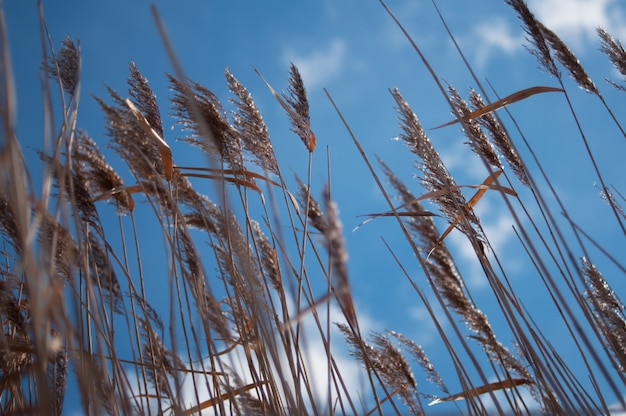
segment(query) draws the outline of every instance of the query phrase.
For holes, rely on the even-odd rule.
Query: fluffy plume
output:
[[[140,323],[144,338],[143,353],[148,378],[157,393],[170,400],[170,404],[180,412],[181,407],[177,406],[181,399],[174,391],[171,382],[176,382],[177,378],[186,370],[186,366],[180,357],[168,349],[166,347],[158,335],[143,319]]]
[[[410,230],[416,235],[420,252],[426,260],[426,264],[430,273],[448,282],[453,287],[462,287],[462,282],[450,253],[445,243],[439,240],[440,234],[435,225],[430,215],[422,215],[426,212],[423,208],[421,204],[409,190],[393,173],[386,164],[381,163],[384,172],[391,184],[398,194],[404,206],[408,212],[414,214],[407,217]]]
[[[310,191],[304,183],[300,179],[296,177],[299,189],[299,195],[301,203],[303,207],[308,207],[307,215],[312,226],[317,230],[323,234],[328,230],[329,226],[327,220],[324,216],[321,208],[319,204],[311,194],[310,196]]]
[[[133,102],[139,110],[145,117],[151,128],[155,130],[160,137],[163,137],[163,130],[161,118],[156,96],[148,84],[148,80],[139,72],[134,62],[131,62],[129,68],[129,77],[127,81],[129,88],[129,92]]]
[[[626,213],[621,205],[620,205],[615,196],[614,193],[608,190],[604,190],[600,189],[599,192],[600,198],[605,201],[612,206],[615,210],[622,218],[626,219]]]
[[[586,295],[594,311],[594,316],[596,324],[604,336],[610,350],[613,354],[619,364],[619,371],[626,372],[626,319],[625,308],[623,304],[594,265],[584,258],[582,260],[582,270],[587,286]]]
[[[540,22],[536,22],[546,42],[554,52],[557,59],[569,72],[571,76],[583,90],[596,94],[600,93],[578,60],[561,39],[551,30],[546,27]]]
[[[426,374],[428,380],[436,385],[445,393],[449,393],[449,392],[443,381],[442,377],[432,364],[422,348],[417,344],[403,335],[392,331],[388,331],[389,335],[397,339],[399,342],[407,347],[409,352],[418,362]]]
[[[56,55],[51,56],[46,66],[46,70],[51,77],[60,81],[63,88],[70,97],[74,95],[79,82],[80,70],[80,56],[78,47],[70,37],[66,37],[62,42],[62,46]]]
[[[86,206],[86,212],[92,212],[96,208],[89,207],[90,201],[105,200],[110,200],[115,206],[119,214],[126,214],[133,210],[134,206],[134,201],[128,192],[120,175],[108,164],[95,143],[86,133],[79,131],[75,138],[72,149],[73,167],[74,172],[79,184],[83,184],[89,195],[77,194],[78,202],[82,202],[81,206]]]
[[[614,66],[622,75],[626,77],[626,51],[619,40],[615,40],[611,35],[602,28],[598,28],[597,31],[601,41],[601,51],[606,54]],[[623,86],[614,83],[609,81],[615,87],[622,90],[626,90]]]
[[[243,169],[243,160],[242,147],[236,131],[229,123],[222,107],[218,99],[211,91],[200,84],[189,81],[190,87],[177,80],[173,75],[168,75],[171,87],[175,94],[172,100],[173,110],[173,115],[177,119],[176,123],[181,126],[184,131],[188,131],[192,134],[184,138],[183,140],[202,149],[208,154],[215,157],[235,170]]]
[[[251,224],[257,246],[261,256],[261,260],[265,276],[268,278],[271,284],[278,293],[283,293],[283,286],[279,262],[278,261],[277,252],[261,229],[259,225],[255,220]]]
[[[473,119],[469,119],[466,121],[462,122],[464,134],[469,138],[468,144],[475,153],[486,160],[491,166],[501,169],[502,166],[491,144],[483,132],[478,122]],[[467,116],[471,112],[467,103],[462,99],[460,95],[452,86],[448,86],[451,101],[458,113],[462,116]]]
[[[418,415],[423,414],[423,410],[417,399],[417,384],[406,359],[402,354],[391,342],[389,338],[378,332],[373,332],[372,337],[373,346],[357,336],[346,325],[336,324],[345,337],[348,343],[352,347],[351,353],[370,370],[382,378],[390,395],[398,395],[407,406],[411,414]]]
[[[529,184],[524,165],[504,128],[491,112],[482,115],[478,121],[485,129],[489,134],[493,143],[507,162],[519,180],[525,185]],[[469,101],[474,109],[483,108],[485,104],[481,96],[476,91],[472,89],[469,94]]]
[[[541,68],[553,76],[560,78],[560,73],[557,68],[555,63],[550,54],[550,52],[539,23],[532,14],[523,0],[505,0],[505,3],[513,7],[517,13],[519,18],[523,23],[523,27],[527,35],[527,40],[535,47],[528,50],[538,59]]]
[[[108,135],[112,138],[113,149],[119,154],[139,180],[148,183],[156,183],[155,178],[163,175],[164,169],[158,145],[148,137],[148,133],[138,120],[136,115],[128,106],[125,100],[114,91],[108,87],[109,93],[115,105],[108,105],[102,99],[96,98],[102,109],[107,120],[106,130]]]
[[[54,400],[54,404],[53,402],[54,409],[51,414],[60,415],[62,414],[63,406],[65,398],[65,393],[67,384],[68,362],[68,355],[66,350],[61,350],[52,358],[48,364],[47,369],[48,382],[50,391],[53,392]]]
[[[479,221],[472,209],[467,208],[466,200],[449,173],[439,155],[431,144],[420,123],[408,104],[396,88],[392,93],[398,107],[402,131],[400,138],[410,147],[411,151],[421,159],[418,168],[423,174],[421,179],[424,186],[428,191],[437,194],[433,199],[451,223],[457,223],[460,229],[468,236],[479,236],[478,232],[470,224],[478,225]],[[458,223],[459,210],[465,219]]]
[[[50,215],[45,215],[40,232],[39,238],[47,256],[49,256],[48,260],[53,264],[57,276],[65,280],[66,282],[71,283],[73,278],[73,272],[77,269],[80,264],[79,260],[80,254],[75,242],[70,232],[60,224]]]
[[[242,143],[244,148],[251,153],[255,157],[254,162],[259,164],[262,168],[279,176],[278,165],[265,123],[250,94],[240,82],[234,77],[230,71],[226,70],[226,77],[229,89],[238,98],[231,101],[237,106],[237,112],[233,112],[233,119],[235,128]]]
[[[425,263],[437,289],[452,309],[462,318],[469,329],[474,333],[472,337],[481,344],[487,353],[496,361],[501,363],[503,367],[520,375],[525,378],[531,378],[527,370],[496,338],[491,326],[483,312],[478,309],[463,291],[462,281],[453,262],[452,257],[443,243],[439,243],[439,235],[431,216],[417,215],[410,217],[409,223],[418,236],[420,244],[417,246],[425,257]],[[390,178],[393,186],[400,194],[407,207],[417,214],[422,213],[422,209],[413,196],[388,168],[383,164],[386,175]]]
[[[307,148],[311,152],[315,149],[316,143],[315,137],[311,129],[309,110],[309,106],[305,87],[300,74],[296,66],[293,64],[290,65],[290,73],[288,93],[283,95],[283,97],[290,107],[292,111],[288,111],[292,125],[292,129],[301,139]]]

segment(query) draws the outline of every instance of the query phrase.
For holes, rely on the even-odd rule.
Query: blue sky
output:
[[[454,373],[446,372],[446,357],[439,353],[432,323],[382,243],[381,235],[391,244],[413,277],[419,280],[421,272],[391,219],[379,219],[351,233],[364,214],[387,211],[386,204],[322,89],[328,89],[371,159],[378,154],[416,194],[422,193],[413,163],[414,157],[396,137],[400,132],[389,88],[398,87],[427,130],[452,119],[448,106],[406,39],[376,0],[358,0],[302,2],[190,1],[181,2],[155,2],[187,76],[209,88],[226,103],[228,95],[223,74],[226,67],[249,89],[265,119],[283,170],[304,176],[308,155],[297,137],[290,132],[287,117],[254,71],[255,67],[279,91],[286,88],[290,61],[299,67],[309,94],[313,129],[318,141],[312,177],[318,192],[327,180],[326,157],[329,150],[334,197],[340,210],[350,257],[349,271],[358,309],[370,329],[381,331],[387,328],[401,333],[421,344],[455,391]],[[78,124],[103,146],[108,139],[104,134],[104,118],[92,95],[106,98],[105,84],[125,95],[129,61],[133,61],[150,82],[165,114],[169,93],[164,72],[173,72],[150,14],[149,1],[112,1],[102,2],[66,1],[62,3],[44,2],[44,11],[55,48],[66,35],[80,40],[82,55],[82,96]],[[607,207],[598,197],[597,182],[563,97],[559,94],[540,94],[510,107],[574,219],[620,259],[624,247]],[[500,1],[477,0],[470,2],[440,2],[439,6],[452,31],[481,81],[488,79],[501,96],[535,85],[557,86],[556,81],[537,69],[537,62],[524,47],[527,43],[514,11]],[[626,40],[626,6],[618,0],[535,0],[528,3],[535,16],[568,43],[619,117],[623,112],[623,97],[602,81],[604,77],[621,80],[599,49],[595,28],[601,26],[618,39]],[[18,136],[29,158],[41,147],[40,42],[36,1],[8,1],[4,4],[18,95]],[[476,206],[489,237],[526,305],[559,345],[561,326],[551,326],[552,309],[513,232],[510,215],[497,196],[487,196]],[[440,78],[456,87],[463,96],[475,86],[443,28],[430,1],[389,1],[389,5],[431,62]],[[566,86],[608,183],[626,193],[623,165],[624,140],[596,99],[567,79]],[[487,175],[480,161],[469,152],[456,126],[427,132],[459,184],[479,184]],[[447,241],[464,261],[460,266],[478,306],[488,314],[494,304],[479,266],[468,253],[463,237],[455,231]],[[178,164],[202,163],[195,150],[173,139],[177,136],[168,130],[171,122],[164,113],[166,135]],[[618,294],[625,293],[624,277],[598,256],[598,266]],[[438,395],[436,389],[421,380],[420,391]]]

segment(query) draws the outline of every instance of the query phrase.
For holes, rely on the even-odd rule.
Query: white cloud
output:
[[[623,37],[626,33],[626,20],[624,14],[623,6],[616,0],[532,0],[528,3],[530,9],[541,22],[556,33],[573,48],[585,46],[587,42],[597,43],[596,27],[601,27],[618,37]]]
[[[326,348],[320,337],[318,328],[314,321],[312,313],[305,313],[300,321],[301,329],[299,339],[301,343],[300,352],[315,401],[321,408],[329,402],[328,395],[329,377]],[[335,325],[331,323],[331,348],[333,360],[341,376],[342,382],[353,399],[360,395],[366,401],[370,399],[364,386],[368,379],[362,365],[349,354],[348,346],[343,335]],[[217,372],[228,371],[227,367],[212,368],[212,361],[207,359],[202,366],[198,365],[194,368],[197,372],[195,376],[190,375],[184,378],[181,394],[181,401],[187,409],[196,407],[198,403],[208,403],[215,395],[211,370]],[[240,344],[221,357],[221,363],[227,366],[240,377],[240,382],[244,385],[252,385],[254,378],[250,371],[250,362],[258,370],[260,366],[254,354],[248,356]],[[358,310],[359,328],[363,334],[368,334],[373,330],[381,330],[383,325],[364,311]],[[324,305],[318,308],[319,319],[323,326],[328,314],[330,322],[346,323],[344,316],[336,305],[332,304],[328,311]],[[129,389],[128,394],[137,397],[145,397],[145,392],[142,393],[142,384],[134,371],[128,371],[127,376]],[[286,352],[279,348],[279,364],[286,375],[285,380],[291,380]],[[270,363],[276,380],[282,379],[277,363]],[[215,410],[211,405],[202,410],[201,414],[213,415]],[[234,386],[233,377],[219,376],[223,380]],[[156,399],[149,402],[154,411],[158,408]],[[295,303],[288,299],[288,309],[295,309]],[[331,402],[334,403],[336,399],[336,392],[333,386]],[[255,389],[248,392],[252,397],[258,397]],[[230,402],[226,400],[225,404],[228,415]],[[174,390],[173,380],[168,380]],[[276,386],[282,392],[284,386]],[[306,391],[303,383],[301,391]],[[355,399],[355,405],[359,405]]]
[[[347,47],[344,40],[336,38],[331,41],[325,48],[315,50],[308,54],[302,54],[291,49],[287,49],[283,54],[284,59],[288,62],[294,63],[298,68],[305,84],[307,88],[311,89],[324,86],[330,81],[339,77],[345,65]]]
[[[419,330],[419,344],[423,347],[425,346],[438,345],[435,343],[440,342],[440,335],[438,334],[436,325],[426,307],[421,303],[409,308],[407,315]],[[435,315],[439,325],[444,328],[449,328],[450,324],[443,311],[438,303],[433,302],[431,306],[434,310]]]
[[[597,27],[602,27],[615,37],[619,39],[626,39],[626,12],[623,5],[617,0],[529,0],[528,7],[538,20],[554,32],[573,50],[577,53],[581,52],[583,48],[597,47],[599,42],[596,32]],[[517,19],[491,16],[475,26],[465,40],[464,45],[478,45],[475,49],[474,56],[476,65],[483,68],[493,56],[499,53],[511,54],[524,50],[520,47],[527,44],[526,35],[521,28],[521,22]],[[509,18],[515,14],[512,9]]]
[[[478,47],[475,54],[476,64],[480,67],[484,67],[491,56],[499,52],[504,52],[507,54],[511,54],[520,49],[520,46],[523,42],[523,36],[515,31],[513,27],[505,20],[501,18],[496,18],[483,22],[474,28],[473,34],[472,38],[477,38]]]

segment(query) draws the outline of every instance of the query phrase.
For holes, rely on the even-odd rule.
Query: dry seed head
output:
[[[392,331],[387,331],[387,333],[395,338],[409,349],[409,351],[416,359],[426,374],[429,381],[437,385],[443,392],[448,393],[448,389],[445,385],[441,376],[434,367],[422,348],[417,344],[403,335]]]
[[[311,153],[315,147],[315,137],[312,132],[309,111],[309,104],[305,87],[299,71],[293,63],[290,66],[290,76],[289,81],[288,94],[283,94],[283,97],[293,111],[288,113],[292,124],[292,129],[300,138]]]
[[[611,35],[602,28],[598,28],[597,31],[602,42],[601,51],[607,55],[615,67],[622,75],[626,76],[626,51],[619,40],[615,40]]]
[[[399,136],[422,161],[418,164],[418,169],[423,172],[422,183],[428,192],[432,192],[437,195],[431,199],[438,204],[441,211],[451,223],[456,224],[462,232],[469,236],[476,236],[477,231],[472,228],[471,224],[479,225],[479,221],[473,211],[467,207],[466,201],[437,152],[426,135],[420,123],[408,104],[396,88],[391,93],[397,104],[400,115],[400,123],[403,131]]]
[[[21,252],[19,238],[20,233],[18,227],[13,211],[13,205],[9,203],[5,195],[0,194],[0,231],[2,232],[3,240],[9,242],[18,255]]]
[[[178,374],[184,373],[186,366],[180,357],[168,349],[166,347],[158,335],[146,321],[140,319],[140,328],[144,331],[142,335],[144,339],[143,351],[146,371],[148,378],[157,389],[168,398],[174,401],[176,399],[171,396],[172,391],[168,381],[168,377],[176,378]]]
[[[179,204],[193,210],[201,208],[207,198],[198,193],[193,187],[191,183],[186,176],[181,175],[179,171],[175,169],[173,172],[172,180],[170,182],[171,190]]]
[[[124,190],[125,186],[121,176],[109,165],[93,140],[83,132],[79,132],[75,137],[72,149],[72,157],[74,161],[73,167],[83,180],[91,197],[95,200],[98,199],[110,199],[114,204],[119,214],[126,214],[133,210],[134,204],[131,196]]]
[[[44,215],[44,220],[40,230],[40,241],[47,252],[49,259],[54,265],[56,274],[70,284],[73,278],[73,272],[77,269],[80,264],[80,254],[72,235],[67,229],[60,224],[50,215]]]
[[[112,89],[108,88],[109,93],[115,104],[110,106],[102,100],[96,97],[107,119],[106,131],[112,139],[112,147],[123,159],[134,174],[139,178],[148,182],[155,182],[155,179],[164,173],[160,149],[156,143],[147,136],[146,129],[140,125],[136,114],[132,112],[123,98]]]
[[[145,117],[151,128],[155,130],[159,137],[164,137],[161,118],[156,96],[148,84],[148,80],[139,72],[134,62],[131,62],[129,69],[130,74],[127,82],[129,86],[129,93],[133,100],[133,102]]]
[[[312,226],[321,233],[325,233],[329,226],[325,217],[319,204],[310,193],[310,189],[296,176],[299,191],[298,194],[300,201],[302,207],[308,207],[307,215]]]
[[[97,212],[94,201],[95,198],[90,194],[88,187],[88,179],[81,170],[78,163],[73,163],[71,174],[71,182],[73,198],[81,220],[90,226],[101,235],[104,233]],[[70,181],[68,181],[68,188],[69,190]]]
[[[444,242],[440,241],[440,233],[437,229],[431,216],[421,215],[425,212],[421,204],[402,182],[397,178],[385,164],[381,162],[384,172],[394,188],[399,194],[402,201],[407,210],[415,214],[414,216],[409,216],[408,223],[411,230],[417,235],[418,243],[418,248],[425,259],[430,272],[444,280],[452,279],[454,286],[462,287],[462,282],[453,261],[452,257]]]
[[[254,162],[259,164],[262,168],[279,176],[278,162],[277,163],[266,125],[250,94],[240,82],[233,76],[231,72],[227,69],[225,73],[229,89],[238,98],[235,100],[230,100],[237,106],[237,112],[233,112],[233,118],[234,126],[242,143],[244,148],[248,151],[256,158]]]
[[[51,363],[48,366],[48,377],[53,388],[54,396],[54,414],[62,414],[62,410],[65,397],[65,391],[67,383],[68,357],[67,351],[63,349],[58,351],[54,356],[50,358]]]
[[[265,274],[269,279],[271,284],[278,293],[282,293],[283,289],[282,284],[282,279],[279,266],[276,249],[272,245],[265,234],[262,231],[259,225],[256,221],[250,221],[257,245],[261,255],[261,260]]]
[[[346,338],[347,343],[351,346],[350,354],[379,376],[391,391],[396,392],[408,407],[412,414],[422,414],[421,407],[416,399],[416,394],[417,384],[406,359],[402,354],[391,342],[387,337],[377,332],[373,332],[371,337],[374,345],[369,344],[351,331],[347,325],[341,324],[337,324],[339,330],[343,333]]]
[[[416,390],[417,386],[417,383],[406,359],[402,354],[391,342],[389,338],[378,332],[374,332],[372,336],[374,344],[378,345],[381,349],[380,357],[384,359],[381,363],[387,370],[394,379],[394,381],[397,385],[411,387]]]
[[[476,154],[482,157],[492,166],[501,169],[502,167],[492,145],[484,134],[478,122],[470,118],[469,120],[462,122],[464,134],[470,139],[467,143]],[[467,116],[471,111],[467,103],[463,100],[458,92],[449,84],[448,88],[450,95],[451,101],[454,106],[461,116]]]
[[[612,310],[621,313],[625,310],[624,306],[598,270],[594,265],[590,263],[587,259],[583,258],[582,261],[582,270],[583,274],[586,278],[587,284],[589,288],[587,292],[588,296],[593,297],[594,301],[606,311]]]
[[[357,322],[356,313],[352,299],[348,277],[347,267],[348,255],[345,247],[342,230],[342,225],[338,216],[338,210],[335,203],[331,200],[330,193],[326,188],[323,193],[324,202],[326,211],[326,221],[328,226],[324,234],[326,246],[328,250],[333,274],[333,288],[336,297],[349,324],[356,328]]]
[[[378,345],[379,369],[379,374],[381,374],[383,379],[390,387],[391,391],[397,391],[401,399],[407,406],[412,414],[418,415],[423,413],[420,405],[416,399],[417,388],[417,384],[408,362],[399,349],[396,348],[387,337],[382,334],[375,332],[372,336],[374,344]]]
[[[485,314],[473,305],[470,306],[462,316],[467,326],[477,334],[470,337],[477,341],[490,356],[493,361],[499,363],[509,371],[520,376],[525,379],[531,379],[531,376],[527,368],[505,347],[497,340],[492,328]]]
[[[188,131],[192,134],[182,139],[185,141],[200,148],[208,154],[218,158],[235,170],[243,170],[243,157],[241,144],[234,129],[229,123],[224,110],[218,99],[211,91],[200,84],[195,82],[188,81],[189,86],[179,81],[172,75],[168,75],[171,88],[175,93],[172,99],[173,115],[177,120],[175,124],[180,125],[183,131]]]
[[[157,311],[137,292],[132,292],[131,296],[132,296],[134,302],[136,302],[143,315],[145,319],[145,322],[149,322],[149,324],[159,330],[162,334],[164,330],[164,324],[159,315]]]
[[[600,198],[610,204],[613,209],[623,218],[626,219],[626,213],[623,208],[616,199],[614,193],[608,190],[599,189],[599,194]]]
[[[519,180],[525,185],[529,184],[524,165],[504,128],[492,113],[485,113],[479,118],[478,122],[486,129],[490,136],[492,141],[496,147],[503,156]],[[474,109],[483,108],[485,104],[480,95],[476,91],[471,90],[469,96],[469,100]]]
[[[528,36],[527,39],[534,47],[534,49],[529,49],[530,53],[534,55],[538,60],[543,69],[556,78],[560,78],[560,74],[551,55],[542,32],[539,26],[538,22],[528,8],[526,4],[523,0],[505,0],[506,3],[513,7],[522,21],[524,26],[524,29]]]
[[[173,174],[173,164],[171,150],[169,146],[165,141],[162,136],[157,133],[143,114],[139,110],[130,99],[125,99],[125,105],[135,117],[140,127],[145,132],[145,138],[150,141],[150,143],[158,148],[160,154],[161,162],[163,169],[163,173],[166,179],[170,181]]]
[[[204,273],[200,258],[195,245],[188,232],[188,230],[180,226],[177,232],[178,243],[178,249],[182,262],[185,264],[187,273],[184,273],[184,277],[189,280],[190,287],[204,287]]]
[[[610,351],[612,352],[619,364],[619,370],[623,372],[626,371],[626,320],[625,307],[619,298],[611,288],[596,267],[583,257],[582,262],[582,272],[585,278],[587,289],[585,294],[591,305],[594,311],[594,319],[597,326],[603,334]]]
[[[624,76],[626,76],[626,51],[619,40],[613,39],[610,34],[601,28],[598,28],[597,31],[602,43],[601,47],[601,51],[606,54],[616,69]],[[608,82],[616,88],[626,92],[626,88],[607,79]]]
[[[32,347],[32,342],[29,336],[13,336],[8,339],[4,339],[3,344],[7,346],[7,341],[11,342],[12,348],[4,348],[0,349],[0,370],[3,376],[0,380],[0,385],[6,392],[6,386],[10,380],[18,380],[26,373],[31,370],[35,358],[35,354],[22,351],[29,351]],[[18,400],[17,396],[8,395],[8,400]],[[2,406],[6,405],[3,400]]]
[[[540,22],[536,22],[547,44],[551,47],[560,63],[568,70],[571,76],[583,90],[596,94],[600,93],[578,60],[561,39],[552,31],[546,27]]]
[[[81,61],[78,47],[71,38],[66,36],[62,43],[62,47],[55,56],[51,56],[49,61],[45,69],[52,78],[59,79],[65,91],[70,95],[74,95],[79,82]]]
[[[464,293],[462,284],[451,256],[445,245],[439,242],[439,234],[430,216],[417,216],[412,219],[421,241],[420,248],[422,252],[431,252],[426,261],[426,265],[437,289],[445,300],[447,305],[453,309],[465,322],[472,331],[480,335],[476,337],[491,355],[508,368],[526,377],[527,373],[522,365],[496,340],[492,330],[484,314],[476,308]],[[414,201],[410,193],[403,191],[404,198]],[[398,186],[396,181],[396,189],[404,190],[402,186]]]

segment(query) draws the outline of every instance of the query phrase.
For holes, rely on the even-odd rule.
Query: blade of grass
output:
[[[533,384],[532,381],[524,379],[508,379],[502,381],[496,382],[481,386],[459,393],[442,398],[438,398],[428,403],[428,406],[432,406],[444,402],[459,400],[464,400],[478,396],[489,392],[493,392],[498,390],[507,389],[523,385]]]
[[[438,129],[461,122],[466,122],[470,120],[475,119],[483,115],[527,98],[537,94],[551,92],[564,92],[564,89],[545,86],[537,86],[524,89],[511,94],[474,111],[464,116],[433,128],[434,129]]]
[[[165,141],[151,126],[143,114],[135,106],[130,99],[126,99],[125,103],[137,120],[142,129],[146,132],[147,136],[157,145],[159,149],[164,170],[164,174],[167,180],[171,180],[173,172],[172,173],[173,168],[172,155],[170,147]]]

